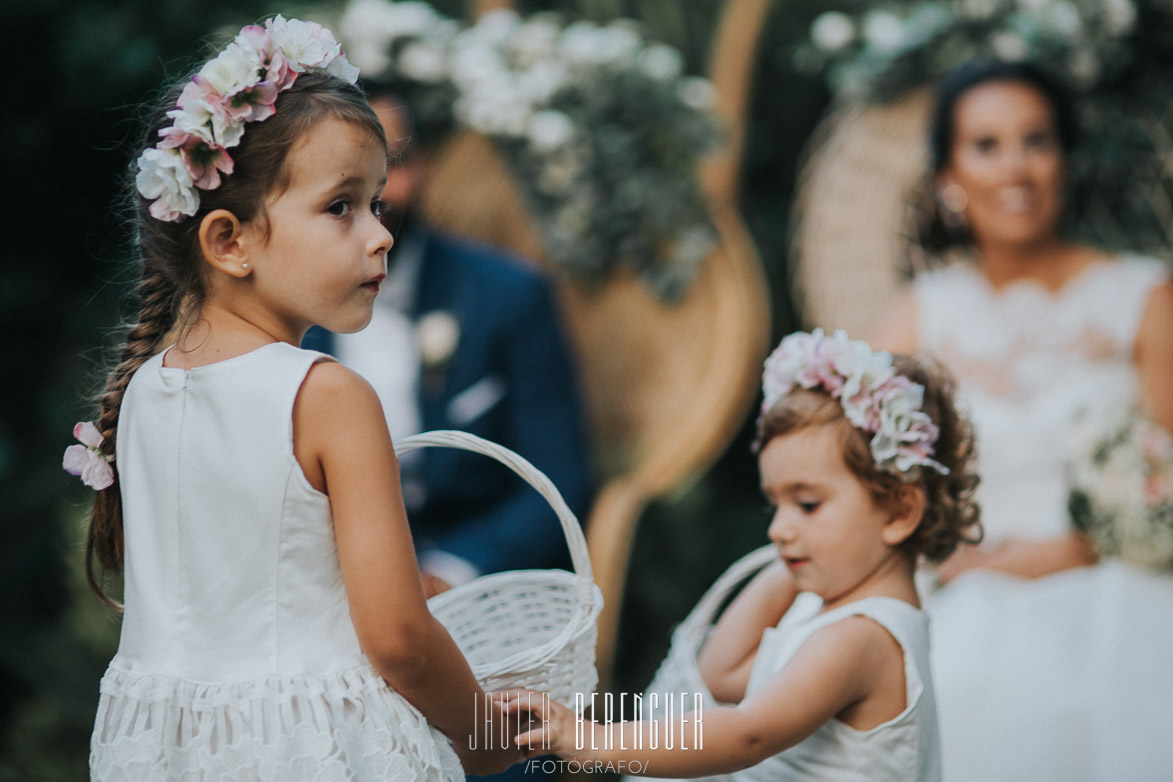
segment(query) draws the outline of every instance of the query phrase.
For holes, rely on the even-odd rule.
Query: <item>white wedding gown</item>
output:
[[[969,571],[928,597],[925,605],[931,617],[932,665],[938,700],[945,782],[1022,780],[1049,782],[1173,780],[1173,573],[1147,570],[1112,559],[1030,581],[987,571]],[[982,516],[988,544],[1009,537],[1044,538],[1068,531],[1064,463],[1073,424],[1081,416],[1104,416],[1135,399],[1139,387],[1132,360],[1138,326],[1149,294],[1169,273],[1160,262],[1131,256],[1093,265],[1054,294],[1032,281],[1017,281],[995,291],[972,265],[956,265],[922,274],[915,283],[919,350],[937,356],[959,376],[962,407],[972,417],[978,436]]]

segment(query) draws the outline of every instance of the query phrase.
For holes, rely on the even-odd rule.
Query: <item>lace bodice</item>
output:
[[[973,419],[978,438],[979,495],[988,542],[1009,536],[1046,537],[1057,535],[1068,529],[1064,465],[1073,424],[1080,416],[1101,416],[1134,399],[1138,389],[1133,357],[1138,326],[1151,290],[1168,274],[1162,264],[1149,258],[1127,257],[1093,264],[1054,294],[1032,280],[1019,280],[995,290],[975,266],[960,263],[921,274],[913,284],[918,316],[918,348],[940,358],[959,377],[961,406]]]

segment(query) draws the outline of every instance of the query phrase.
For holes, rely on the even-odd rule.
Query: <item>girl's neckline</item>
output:
[[[257,354],[275,345],[287,345],[287,343],[279,341],[266,343],[246,352],[220,360],[187,368],[166,366],[165,362],[168,355],[176,344],[169,345],[160,355],[160,369],[165,372],[180,373],[189,373],[210,370],[230,365]]]
[[[874,601],[897,603],[912,611],[919,612],[924,612],[923,605],[919,606],[914,604],[903,598],[889,595],[869,595],[827,608],[825,604],[820,606],[818,610],[810,619],[835,614],[847,608]]]

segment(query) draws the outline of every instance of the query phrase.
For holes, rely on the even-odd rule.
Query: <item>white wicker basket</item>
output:
[[[465,432],[441,429],[408,437],[394,443],[398,455],[424,447],[456,448],[484,454],[506,465],[537,490],[554,509],[567,540],[575,573],[559,570],[519,570],[485,575],[429,599],[430,612],[445,626],[469,662],[473,672],[486,691],[519,687],[550,693],[552,698],[574,710],[576,693],[581,693],[588,704],[598,682],[596,660],[597,618],[602,607],[602,592],[596,587],[581,525],[548,477],[519,455],[504,447]]]
[[[771,543],[751,552],[732,564],[727,570],[704,594],[690,613],[674,630],[668,652],[646,690],[644,700],[644,712],[647,717],[663,718],[668,695],[675,694],[678,702],[691,706],[693,694],[700,693],[705,706],[716,705],[716,701],[703,681],[697,665],[697,655],[717,619],[717,614],[733,591],[778,556],[776,549]],[[654,713],[651,708],[652,702],[650,696],[654,693],[658,695],[658,708]],[[678,697],[685,692],[688,697],[682,701]]]
[[[703,595],[690,613],[674,630],[668,652],[644,693],[643,714],[644,719],[667,719],[666,705],[671,701],[677,719],[681,709],[692,709],[695,695],[699,694],[704,707],[718,705],[717,701],[704,683],[697,664],[697,655],[713,626],[721,609],[732,592],[777,557],[777,551],[771,543],[751,552],[732,564]],[[729,775],[717,775],[709,777],[696,778],[697,782],[732,782],[733,777]],[[624,776],[624,782],[635,782],[635,778]],[[659,696],[654,702],[650,696],[654,694]]]

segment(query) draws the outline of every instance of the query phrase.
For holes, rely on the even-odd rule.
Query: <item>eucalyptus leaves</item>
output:
[[[428,3],[354,0],[337,26],[352,59],[369,75],[402,92],[417,118],[421,134],[435,134],[453,126],[471,129],[494,139],[516,175],[553,264],[572,277],[591,282],[603,281],[618,265],[634,270],[663,299],[677,299],[716,241],[695,176],[698,161],[721,140],[714,116],[715,90],[707,80],[685,75],[681,54],[667,45],[646,40],[636,22],[620,19],[601,26],[583,20],[567,24],[557,14],[541,13],[524,18],[509,10],[489,12],[468,27],[442,17]]]

